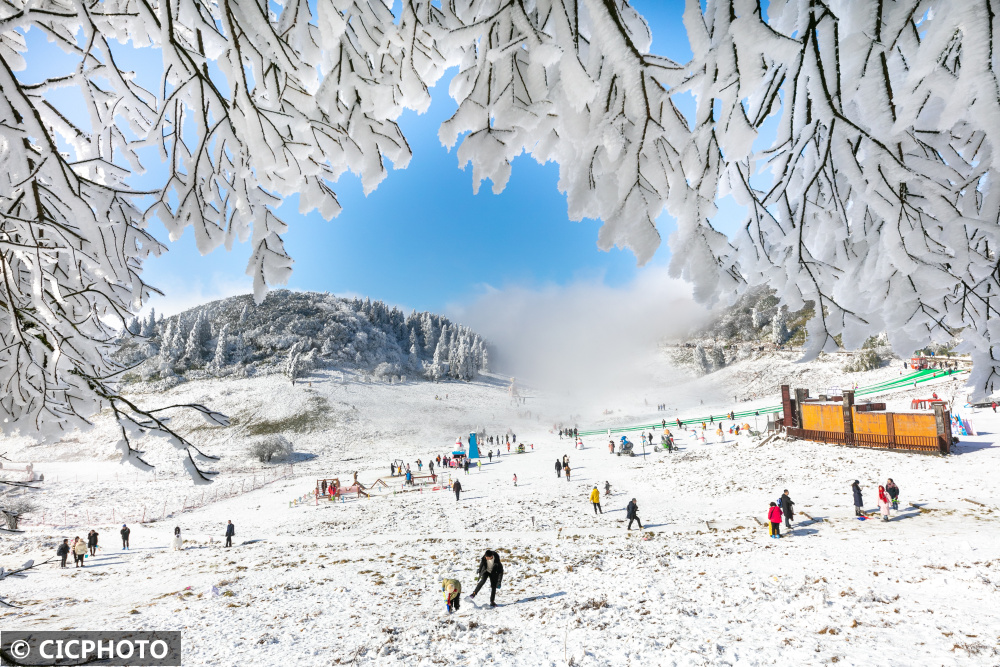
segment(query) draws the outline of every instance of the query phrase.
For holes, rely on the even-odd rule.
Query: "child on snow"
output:
[[[461,585],[459,581],[454,579],[444,579],[442,583],[442,589],[445,593],[446,607],[448,613],[459,610],[461,590]]]
[[[774,539],[781,537],[780,532],[780,527],[782,519],[781,511],[775,502],[771,502],[768,512],[768,520],[770,524],[770,537]]]
[[[890,500],[883,486],[879,486],[878,489],[879,506],[881,514],[882,521],[886,522],[890,520]]]

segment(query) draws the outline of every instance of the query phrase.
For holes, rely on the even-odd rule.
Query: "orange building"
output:
[[[796,388],[793,399],[789,385],[782,385],[783,418],[782,423],[792,437],[851,446],[946,454],[950,452],[952,440],[950,414],[944,403],[934,403],[931,410],[900,413],[888,412],[884,403],[855,405],[853,391],[845,391],[843,396],[810,398],[808,390]]]

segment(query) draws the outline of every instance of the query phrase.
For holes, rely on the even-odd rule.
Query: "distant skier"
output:
[[[898,510],[898,504],[899,488],[891,478],[889,478],[885,487],[887,493],[891,501],[893,510]]]
[[[459,502],[460,498],[460,494],[462,490],[462,486],[459,480],[455,480],[453,483],[452,488],[455,494],[456,502]]]
[[[123,546],[123,550],[127,550],[129,547],[129,543],[130,529],[124,523],[120,533],[122,540]]]
[[[225,545],[227,548],[232,546],[232,540],[235,534],[235,527],[231,520],[228,520],[227,523],[225,535],[226,540]]]
[[[590,500],[592,503],[595,515],[599,512],[603,515],[603,511],[600,505],[600,493],[596,484],[590,494]]]
[[[562,462],[558,459],[557,458],[555,465],[555,469],[557,473],[557,478],[561,477],[561,473],[563,468]]]
[[[856,516],[863,516],[863,512],[862,510],[863,504],[862,493],[859,485],[859,481],[855,480],[852,485],[853,498]]]
[[[638,507],[635,497],[628,504],[626,508],[627,513],[626,517],[629,521],[627,530],[631,530],[632,523],[637,522],[640,530],[643,529],[638,513]]]
[[[780,529],[782,517],[782,512],[775,502],[771,502],[768,511],[768,520],[770,524],[770,538],[781,538]]]
[[[784,490],[782,495],[779,499],[778,503],[784,517],[785,527],[791,530],[791,520],[793,517],[793,506],[795,503],[790,499],[788,489]]]
[[[503,568],[498,554],[491,550],[487,550],[481,560],[479,566],[478,571],[479,581],[470,598],[473,600],[488,579],[491,587],[490,604],[491,607],[496,607],[495,598],[497,590],[501,587],[503,576]]]

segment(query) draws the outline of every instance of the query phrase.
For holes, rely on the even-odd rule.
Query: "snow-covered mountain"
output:
[[[208,303],[168,318],[157,318],[154,311],[142,321],[132,320],[123,338],[116,358],[130,369],[121,377],[124,383],[147,382],[171,385],[186,377],[217,377],[283,373],[295,378],[310,370],[323,367],[341,367],[361,371],[374,378],[396,382],[411,376],[437,380],[449,378],[469,381],[488,368],[489,358],[486,341],[477,333],[442,316],[426,312],[407,314],[380,301],[340,298],[330,294],[281,290],[270,292],[259,306],[249,294]]]

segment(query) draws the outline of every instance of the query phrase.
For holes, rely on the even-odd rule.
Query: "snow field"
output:
[[[1000,418],[986,411],[971,416],[979,431],[947,458],[780,441],[760,446],[746,438],[702,445],[682,434],[679,453],[626,458],[609,455],[603,439],[588,437],[584,451],[550,433],[543,421],[519,419],[500,382],[471,384],[341,385],[315,375],[313,385],[228,380],[185,384],[170,391],[169,400],[205,395],[221,411],[277,423],[324,399],[327,406],[312,431],[287,433],[299,454],[295,477],[152,524],[132,525],[132,551],[120,552],[116,526],[99,527],[102,550],[82,571],[46,565],[23,579],[5,579],[0,593],[23,607],[0,612],[3,627],[183,629],[186,664],[229,665],[248,660],[304,664],[403,664],[620,665],[789,664],[976,665],[996,663],[1000,549],[995,522],[1000,498],[991,483],[999,451],[991,434],[1000,431]],[[466,489],[459,503],[445,490],[288,508],[288,500],[310,489],[318,476],[385,476],[392,457],[410,462],[444,452],[471,423],[498,434],[510,426],[535,451],[502,456],[467,475],[452,471]],[[51,507],[196,491],[179,477],[175,488],[113,479],[117,464],[89,463],[101,482],[48,474],[77,463],[44,462],[60,453],[34,447],[36,469],[47,474],[39,502]],[[496,609],[488,609],[488,587],[451,617],[445,615],[440,579],[455,576],[471,594],[477,563],[485,548],[499,549],[506,570]],[[57,539],[87,532],[30,527],[24,534],[5,538],[0,556],[5,567],[53,553]],[[869,510],[887,476],[901,486],[900,511],[889,524],[854,519],[849,485],[859,478]],[[772,541],[756,521],[787,487],[799,513],[790,536]],[[222,478],[249,465],[236,441],[205,432],[205,451],[221,455]],[[694,402],[726,385],[711,376],[692,383],[664,382]],[[624,505],[635,496],[645,531],[625,532]],[[614,494],[595,518],[587,495],[610,480]],[[637,395],[621,397],[622,414],[657,415]],[[554,460],[567,453],[572,461],[572,482],[555,476]],[[227,518],[237,525],[236,547],[226,551],[220,545]],[[80,450],[101,446],[101,428],[78,437]],[[175,524],[189,542],[181,553],[167,549]],[[168,451],[149,451],[169,474]]]

